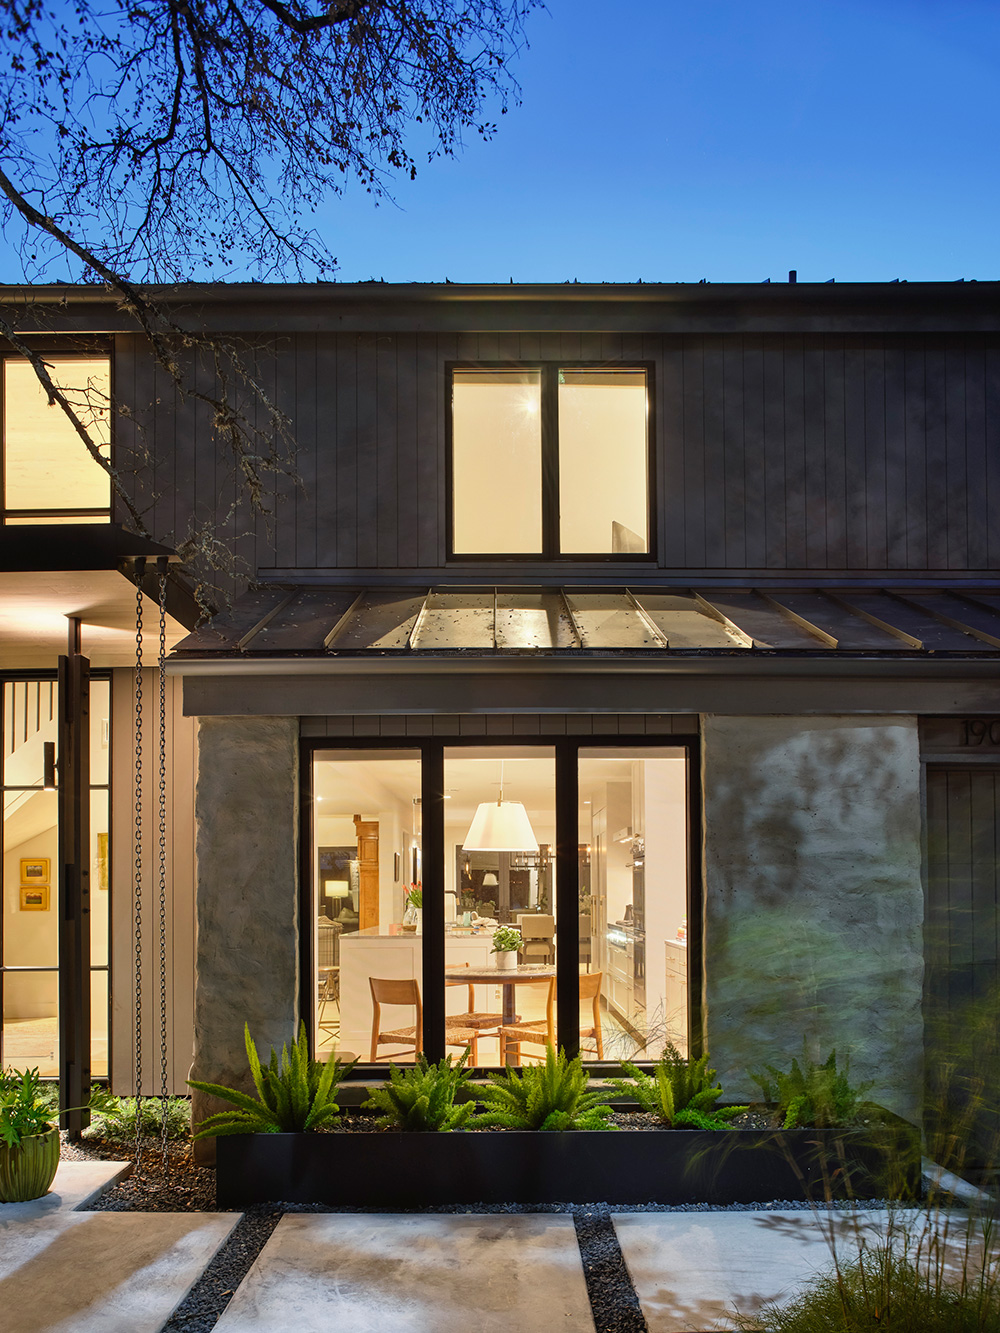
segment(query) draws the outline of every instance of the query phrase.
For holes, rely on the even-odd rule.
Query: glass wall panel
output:
[[[57,795],[53,791],[5,789],[4,793],[3,858],[3,962],[5,967],[52,966],[58,965],[58,873]]]
[[[314,1043],[319,1059],[337,1053],[344,1058],[412,1063],[422,1046],[422,983],[420,918],[412,914],[404,921],[407,896],[421,891],[421,768],[419,751],[323,751],[314,755],[313,918],[317,1005]]]
[[[456,554],[504,553],[541,553],[542,544],[541,377],[538,370],[453,371],[452,440],[453,548]]]
[[[108,965],[110,876],[109,857],[109,795],[106,789],[91,790],[91,862],[90,866],[91,886],[90,898],[91,908],[91,965],[96,966]]]
[[[110,682],[106,680],[92,680],[90,688],[90,730],[91,736],[90,759],[90,781],[92,786],[103,786],[109,784],[110,728],[111,709],[110,704]]]
[[[109,975],[107,971],[95,970],[91,974],[91,1075],[96,1078],[107,1078],[109,1070]]]
[[[54,971],[7,972],[4,977],[2,1050],[0,1060],[4,1066],[20,1070],[36,1067],[42,1077],[58,1077],[58,972]]]
[[[554,752],[549,747],[455,748],[445,750],[445,929],[446,1005],[448,1049],[458,1055],[467,1043],[477,1064],[488,1067],[544,1059],[547,1038],[556,1038],[554,997],[556,952]],[[514,928],[520,941],[512,970],[500,969],[492,938],[499,924]]]
[[[579,760],[580,819],[579,824],[580,858],[581,1043],[585,1058],[597,1059],[600,1046],[606,1059],[656,1060],[669,1040],[686,1056],[688,1048],[687,893],[688,874],[688,833],[686,756],[681,750],[667,748],[581,748]],[[595,992],[592,1000],[585,995],[589,985]]]
[[[8,357],[4,362],[4,504],[6,508],[38,511],[110,508],[111,482],[103,468],[90,456],[64,412],[58,405],[51,406],[29,362]],[[109,404],[110,376],[108,357],[68,356],[47,356],[51,378],[66,394],[100,451],[106,455],[110,452]]]
[[[560,550],[563,554],[646,553],[649,549],[648,516],[648,444],[646,375],[644,370],[609,370],[563,369],[558,377]]]

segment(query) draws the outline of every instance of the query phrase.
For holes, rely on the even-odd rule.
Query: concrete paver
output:
[[[731,1313],[735,1307],[743,1313],[754,1313],[766,1302],[789,1297],[832,1261],[829,1240],[811,1212],[758,1211],[612,1215],[625,1260],[651,1333],[671,1333],[732,1328]],[[823,1215],[823,1227],[833,1226],[837,1242],[849,1256],[855,1252],[854,1239],[860,1226],[866,1235],[884,1234],[889,1214],[874,1210],[857,1214],[835,1213]]]
[[[239,1220],[240,1214],[88,1212],[59,1210],[15,1219],[0,1211],[0,1325],[20,1333],[157,1333]]]
[[[291,1214],[284,1216],[216,1326],[220,1333],[273,1333],[290,1328],[299,1333],[329,1333],[330,1329],[350,1328],[353,1333],[483,1333],[591,1333],[594,1329],[572,1217],[565,1215],[383,1215]]]
[[[28,1220],[58,1212],[66,1212],[85,1208],[131,1172],[131,1164],[126,1161],[60,1161],[53,1184],[48,1193],[38,1199],[17,1203],[0,1204],[0,1224]]]

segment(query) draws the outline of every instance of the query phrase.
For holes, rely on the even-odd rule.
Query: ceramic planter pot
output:
[[[512,970],[517,967],[518,953],[515,949],[495,952],[496,966],[498,970]]]
[[[52,1128],[44,1134],[25,1136],[16,1148],[0,1144],[0,1203],[25,1201],[41,1197],[49,1190],[58,1168],[60,1144],[58,1128]]]

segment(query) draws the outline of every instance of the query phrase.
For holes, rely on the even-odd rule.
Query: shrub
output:
[[[249,1065],[259,1101],[236,1089],[201,1081],[188,1080],[189,1086],[232,1104],[235,1109],[223,1111],[208,1117],[200,1123],[195,1138],[234,1134],[294,1132],[318,1129],[338,1117],[340,1108],[334,1099],[338,1085],[347,1071],[338,1059],[324,1063],[309,1058],[306,1026],[302,1022],[297,1042],[282,1046],[280,1060],[276,1050],[272,1048],[268,1065],[262,1065],[246,1024],[245,1041]]]
[[[768,1304],[756,1315],[736,1315],[737,1327],[743,1333],[874,1333],[887,1329],[894,1333],[996,1333],[1000,1328],[1000,1302],[994,1280],[963,1281],[956,1287],[943,1284],[938,1272],[921,1271],[908,1255],[894,1252],[890,1244],[863,1249],[851,1262],[840,1261],[835,1271],[814,1277],[806,1289],[784,1304]]]
[[[708,1054],[691,1063],[672,1044],[668,1043],[651,1076],[626,1062],[622,1062],[622,1069],[630,1076],[629,1080],[613,1080],[606,1087],[618,1095],[633,1097],[642,1110],[656,1114],[666,1125],[678,1125],[707,1130],[726,1129],[731,1118],[749,1109],[745,1106],[718,1108],[714,1105],[722,1093],[721,1085],[714,1085],[716,1070],[707,1068]]]
[[[37,1068],[24,1071],[6,1070],[0,1071],[0,1139],[7,1147],[17,1147],[23,1138],[47,1133],[57,1122],[57,1112],[53,1112],[49,1098],[43,1088]]]
[[[793,1057],[790,1070],[784,1073],[771,1065],[765,1065],[763,1073],[750,1071],[750,1076],[761,1089],[765,1102],[776,1104],[785,1129],[807,1126],[819,1128],[841,1127],[853,1122],[873,1082],[852,1086],[849,1077],[849,1061],[845,1061],[844,1070],[837,1070],[836,1052],[834,1049],[824,1063],[813,1062],[804,1052],[802,1065]]]
[[[381,1127],[393,1127],[406,1131],[428,1131],[445,1132],[462,1127],[474,1113],[475,1103],[470,1101],[455,1105],[455,1097],[460,1087],[471,1077],[465,1068],[468,1051],[467,1047],[458,1063],[454,1066],[450,1055],[431,1066],[422,1053],[416,1065],[405,1069],[390,1064],[390,1076],[387,1084],[372,1090],[363,1107],[382,1111],[377,1123]]]
[[[479,1088],[477,1094],[482,1103],[495,1108],[477,1116],[472,1124],[485,1127],[493,1125],[514,1129],[549,1130],[606,1130],[614,1128],[605,1122],[613,1109],[603,1101],[603,1093],[586,1091],[590,1076],[583,1068],[580,1055],[569,1061],[562,1050],[557,1054],[550,1043],[546,1049],[546,1064],[517,1070],[508,1068],[503,1074],[491,1073],[487,1084]]]
[[[100,1088],[94,1088],[89,1105],[93,1114],[90,1126],[85,1132],[85,1136],[112,1141],[130,1142],[136,1138],[136,1101],[134,1097],[119,1098]],[[166,1137],[170,1140],[181,1140],[190,1136],[191,1105],[188,1097],[166,1097]],[[159,1137],[163,1123],[164,1101],[157,1096],[140,1099],[140,1133]]]

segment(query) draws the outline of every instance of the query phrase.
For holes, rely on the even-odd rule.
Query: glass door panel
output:
[[[688,1049],[687,886],[688,882],[687,762],[683,751],[671,748],[594,748],[579,751],[581,1043],[585,1059],[619,1059],[656,1060],[669,1041],[685,1056]],[[588,974],[598,974],[601,981],[587,981]]]
[[[488,1067],[544,1059],[547,1038],[557,1039],[554,1004],[556,949],[555,876],[555,757],[551,747],[484,747],[449,747],[444,754],[445,820],[445,961],[447,1049],[458,1056],[467,1044],[474,1063]],[[516,947],[511,968],[501,968],[493,948],[495,932],[500,925],[514,930]]]
[[[317,751],[313,763],[313,955],[315,962],[316,1005],[313,1038],[317,1056],[411,1063],[422,1046],[422,989],[420,895],[422,888],[421,851],[421,767],[419,750]]]

